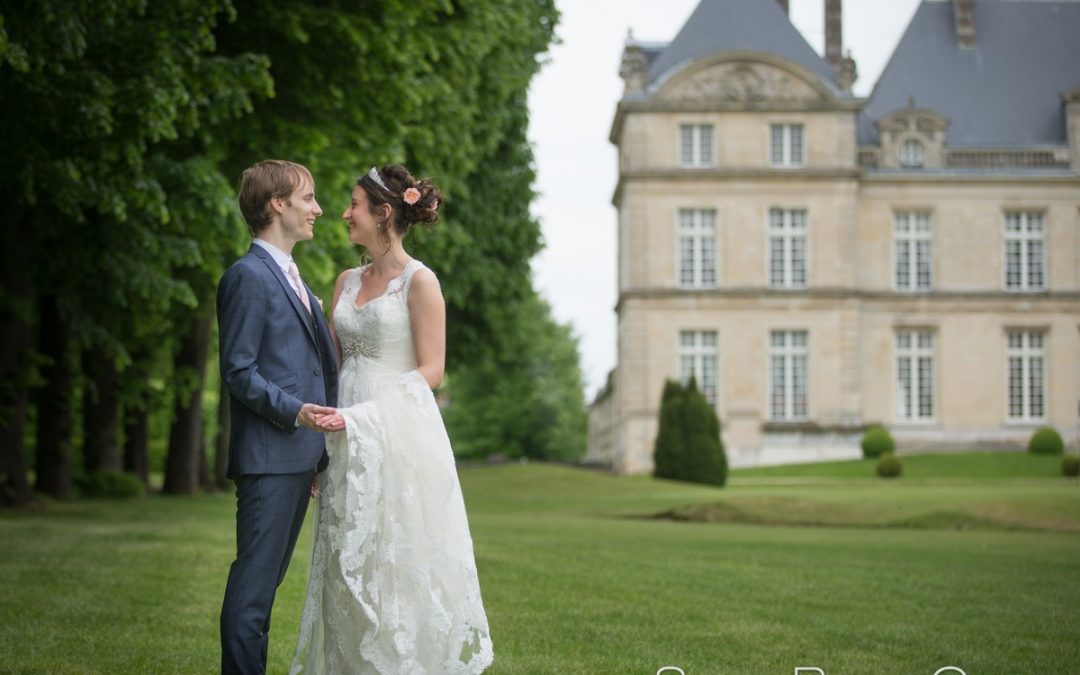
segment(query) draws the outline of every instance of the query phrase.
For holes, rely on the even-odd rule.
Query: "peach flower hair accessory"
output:
[[[410,206],[416,204],[422,194],[415,187],[408,187],[403,194],[403,201]]]

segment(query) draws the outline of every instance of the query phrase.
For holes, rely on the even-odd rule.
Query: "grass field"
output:
[[[859,462],[734,472],[729,487],[716,489],[543,465],[519,465],[461,471],[496,653],[492,674],[654,673],[663,666],[678,666],[688,673],[792,673],[796,666],[816,666],[828,673],[927,673],[949,665],[975,673],[1069,673],[1080,660],[1080,484],[1059,477],[1042,458],[1017,455],[905,457],[905,477],[883,482]],[[0,673],[213,673],[218,665],[217,613],[233,545],[232,495],[209,495],[190,499],[156,497],[130,502],[90,501],[48,505],[34,512],[0,512]],[[307,528],[275,607],[269,672],[286,672],[304,593],[310,532]]]

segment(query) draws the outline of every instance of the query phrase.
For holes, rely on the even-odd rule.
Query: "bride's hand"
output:
[[[343,416],[339,413],[335,411],[333,414],[318,415],[314,418],[318,430],[325,432],[335,432],[345,430],[345,422]]]

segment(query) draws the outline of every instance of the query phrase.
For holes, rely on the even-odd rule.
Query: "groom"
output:
[[[336,351],[318,301],[307,289],[291,256],[295,243],[313,238],[314,220],[323,213],[315,199],[313,178],[305,167],[291,162],[267,159],[243,172],[238,203],[254,240],[248,252],[225,272],[219,284],[217,298],[221,376],[230,393],[231,430],[227,474],[237,485],[237,556],[230,569],[220,619],[223,673],[265,673],[271,610],[277,587],[283,579],[307,509],[314,474],[328,464],[323,432],[330,430],[323,416],[335,412],[337,389]]]

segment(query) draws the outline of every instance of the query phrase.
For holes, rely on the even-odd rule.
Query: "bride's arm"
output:
[[[443,379],[445,362],[445,325],[446,321],[445,306],[438,280],[434,273],[425,268],[416,271],[412,276],[407,300],[418,370],[432,389],[437,388]]]
[[[343,359],[340,343],[335,333],[333,320],[334,310],[341,294],[345,280],[352,270],[347,268],[337,279],[333,293],[328,325],[337,357],[337,363],[340,370]],[[342,431],[345,426],[344,420],[338,412],[316,417],[316,424],[324,431]],[[317,496],[317,490],[313,485],[312,497]]]
[[[346,278],[353,270],[351,269],[345,269],[339,276],[336,282],[332,297],[330,316],[328,323],[329,329],[333,342],[337,356],[337,363],[340,370],[342,364],[343,358],[340,342],[335,334],[333,317],[335,308],[341,294]]]

